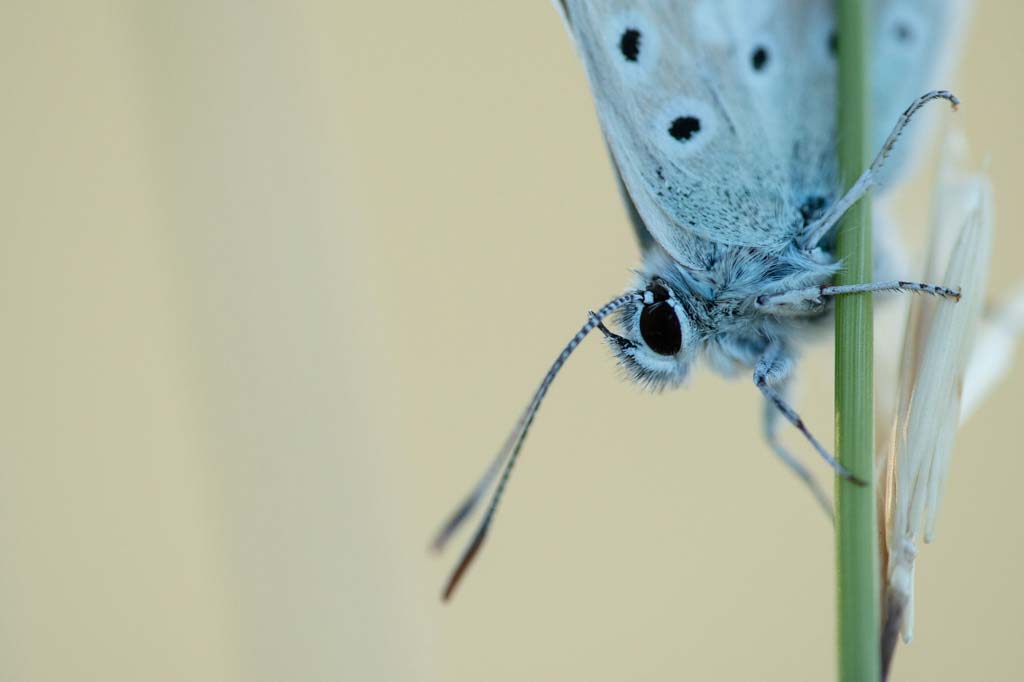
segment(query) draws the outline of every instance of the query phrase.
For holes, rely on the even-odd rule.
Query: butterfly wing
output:
[[[912,100],[927,91],[948,88],[947,78],[968,13],[967,0],[874,0],[871,10],[872,34],[871,69],[873,104],[872,117],[874,149],[879,149],[900,115]],[[909,170],[916,149],[929,127],[929,119],[937,112],[931,111],[922,114],[909,129],[883,168],[882,185],[889,185]]]
[[[768,3],[758,0],[713,0],[624,2],[620,0],[568,0],[559,3],[579,49],[591,83],[601,124],[618,171],[640,217],[655,240],[679,261],[699,268],[708,252],[707,243],[782,249],[803,228],[809,198],[825,205],[835,198],[835,63],[828,44],[833,22],[829,3],[815,0]]]
[[[656,242],[653,238],[623,182],[621,175],[616,168],[616,175],[617,185],[629,219],[642,252],[646,253]]]
[[[649,234],[679,262],[699,268],[714,244],[781,248],[838,197],[836,158],[836,39],[832,3],[825,0],[691,0],[687,1],[555,0],[582,56],[593,90],[601,124],[626,195],[634,226],[640,218]],[[914,98],[934,86],[949,59],[948,42],[967,0],[874,0],[872,11],[873,139],[879,148],[901,112]],[[913,143],[899,144],[885,171],[890,181],[907,166]]]

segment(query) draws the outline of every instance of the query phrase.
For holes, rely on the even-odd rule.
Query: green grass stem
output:
[[[840,462],[857,477],[870,484],[864,487],[836,478],[836,535],[839,679],[843,682],[877,682],[880,677],[879,630],[880,612],[878,576],[877,525],[873,469],[874,447],[873,380],[873,329],[871,293],[839,296],[836,305],[835,402],[836,452]],[[867,4],[861,0],[838,0],[839,70],[838,156],[844,187],[849,187],[869,164],[870,140],[868,61]],[[865,198],[848,211],[839,229],[836,253],[845,267],[836,279],[840,285],[872,281],[872,243],[869,199]]]

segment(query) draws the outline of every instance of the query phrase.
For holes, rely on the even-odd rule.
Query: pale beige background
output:
[[[834,667],[832,535],[810,499],[766,452],[758,436],[759,399],[751,385],[701,374],[686,391],[650,397],[622,381],[601,343],[586,343],[550,393],[487,549],[451,606],[438,604],[438,591],[455,555],[428,557],[427,538],[504,436],[549,361],[591,308],[621,290],[637,252],[619,205],[580,67],[547,2],[342,2],[5,3],[0,11],[0,180],[2,360],[0,515],[0,680],[478,680],[830,679]],[[896,680],[1021,680],[1022,538],[1019,497],[1024,468],[1019,434],[1024,365],[1022,357],[1006,383],[962,433],[937,543],[918,562],[918,640],[897,655]],[[991,155],[1000,222],[992,280],[996,290],[1020,279],[1023,143],[1020,131],[1023,9],[990,1],[980,8],[968,40],[959,91],[966,103],[956,120],[967,128],[977,156]],[[831,352],[827,344],[808,353],[802,404],[808,421],[827,441],[831,422]],[[901,203],[904,222],[919,229],[925,220],[925,179]]]

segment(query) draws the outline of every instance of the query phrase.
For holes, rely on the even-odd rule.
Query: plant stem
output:
[[[839,679],[843,682],[876,682],[880,677],[878,563],[874,481],[873,334],[871,293],[839,296],[836,303],[836,356],[835,367],[836,451],[840,462],[860,480],[869,483],[865,487],[839,478],[836,485],[836,527]],[[844,187],[851,186],[869,162],[870,147],[867,13],[867,4],[861,0],[838,0],[839,69],[838,156]],[[837,278],[839,285],[872,281],[872,244],[869,200],[865,198],[847,212],[837,236],[836,256],[845,266]]]

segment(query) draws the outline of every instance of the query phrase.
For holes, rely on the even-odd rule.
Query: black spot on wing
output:
[[[915,33],[912,26],[907,21],[897,21],[893,28],[893,33],[897,41],[904,44],[912,42],[915,36]]]
[[[641,44],[642,34],[637,28],[628,28],[623,31],[619,41],[619,48],[624,58],[630,62],[635,62],[639,59]]]
[[[769,60],[769,51],[764,45],[758,45],[753,50],[750,57],[751,65],[754,70],[758,72],[763,71],[768,66]]]
[[[668,131],[673,138],[679,141],[687,141],[693,138],[701,129],[700,119],[693,116],[685,115],[687,116],[680,116],[674,119],[671,124]]]

